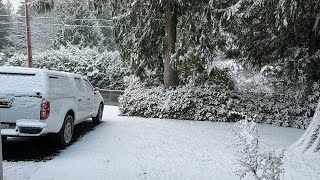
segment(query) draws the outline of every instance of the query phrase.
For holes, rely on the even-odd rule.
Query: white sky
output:
[[[13,5],[14,11],[16,12],[18,8],[18,7],[22,5],[21,2],[24,2],[24,0],[4,0],[4,2],[6,2],[10,1]]]

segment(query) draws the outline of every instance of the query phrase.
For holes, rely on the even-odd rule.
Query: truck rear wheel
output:
[[[57,142],[59,147],[64,148],[69,145],[70,145],[72,140],[74,129],[74,124],[73,117],[71,115],[67,114],[64,120],[64,121],[63,125],[61,129],[57,135]]]

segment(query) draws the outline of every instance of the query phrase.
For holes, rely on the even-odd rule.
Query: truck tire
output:
[[[64,122],[61,129],[57,135],[57,143],[58,147],[63,148],[64,148],[71,144],[72,139],[74,130],[74,121],[73,117],[69,114],[67,114],[64,120]]]
[[[103,112],[104,107],[102,103],[100,103],[98,111],[97,116],[92,118],[93,122],[93,124],[96,124],[94,125],[99,124],[100,124],[102,120]]]

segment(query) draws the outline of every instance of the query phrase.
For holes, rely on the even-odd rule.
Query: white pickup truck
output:
[[[94,89],[88,80],[81,75],[55,71],[41,69],[14,67],[0,67],[0,108],[1,134],[3,138],[10,137],[35,136],[43,136],[47,134],[54,134],[56,140],[59,146],[64,147],[70,144],[73,135],[74,125],[84,121],[90,118],[97,124],[101,122],[104,105],[103,99],[98,88]]]

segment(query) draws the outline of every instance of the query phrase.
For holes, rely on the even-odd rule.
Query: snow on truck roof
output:
[[[59,71],[58,71],[43,69],[34,68],[22,67],[0,67],[0,73],[15,73],[32,74],[37,74],[42,73],[46,74],[49,73],[55,75],[69,76],[80,77],[84,77],[78,74],[65,72]]]

